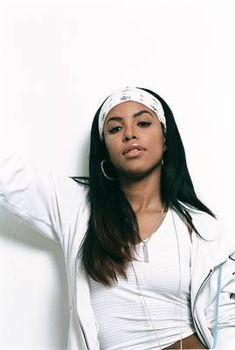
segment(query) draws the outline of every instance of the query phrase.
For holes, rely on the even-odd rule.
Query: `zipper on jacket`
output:
[[[195,307],[198,296],[200,292],[204,286],[207,281],[208,281],[212,274],[214,270],[215,269],[210,269],[209,273],[208,274],[202,283],[199,289],[198,290],[194,300],[192,316],[194,321],[194,323],[199,334],[200,334],[201,338],[204,342],[205,345],[207,345],[207,342],[206,342],[204,337],[198,325],[196,318],[194,316]]]

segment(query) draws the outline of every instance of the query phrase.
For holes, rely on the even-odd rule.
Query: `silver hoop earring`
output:
[[[164,167],[164,160],[162,158],[161,163],[162,167]]]
[[[106,160],[107,159],[105,159],[101,161],[101,170],[104,176],[109,180],[113,180],[115,179],[111,177],[106,174],[104,169],[104,165],[103,165]]]

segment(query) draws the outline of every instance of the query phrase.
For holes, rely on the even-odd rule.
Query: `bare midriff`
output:
[[[203,346],[196,334],[196,333],[193,334],[183,339],[182,340],[182,348],[181,345],[181,341],[178,341],[172,345],[166,348],[164,348],[164,350],[173,349],[208,349]]]

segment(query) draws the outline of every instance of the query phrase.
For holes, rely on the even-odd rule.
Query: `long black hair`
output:
[[[111,181],[103,176],[101,169],[101,164],[102,160],[107,159],[106,171],[110,176],[115,178],[116,172],[110,160],[104,141],[100,139],[98,128],[98,123],[99,113],[105,100],[95,114],[92,125],[90,141],[89,178],[85,178],[73,177],[74,180],[88,185],[88,202],[90,206],[90,214],[87,231],[82,246],[82,260],[86,271],[93,279],[107,286],[111,286],[117,279],[118,275],[127,278],[126,270],[128,262],[134,259],[134,254],[137,244],[141,241],[136,216],[130,204],[121,188],[118,180]],[[189,208],[200,210],[216,218],[215,214],[204,204],[200,201],[195,192],[193,184],[188,170],[184,148],[172,111],[164,100],[157,93],[145,88],[141,88],[156,97],[161,103],[163,107],[166,120],[166,128],[165,139],[166,149],[163,155],[164,166],[161,173],[161,197],[167,208],[171,207],[179,214],[187,226],[200,235],[193,223]]]

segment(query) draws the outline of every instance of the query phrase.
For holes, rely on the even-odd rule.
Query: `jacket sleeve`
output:
[[[35,165],[17,156],[11,155],[6,156],[0,156],[0,206],[16,216],[48,238],[53,240],[58,243],[62,243],[64,231],[66,227],[69,223],[73,214],[77,211],[84,193],[82,186],[69,178],[42,173]]]
[[[221,280],[223,281],[219,295],[219,308],[218,323],[217,344],[216,349],[218,350],[235,349],[235,254],[232,254],[223,266],[222,275],[224,274],[224,278]],[[214,314],[215,303],[214,306],[210,305],[207,311],[208,315]],[[213,325],[215,321],[213,317]]]

